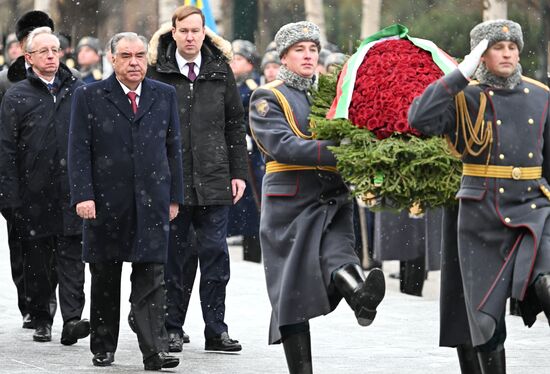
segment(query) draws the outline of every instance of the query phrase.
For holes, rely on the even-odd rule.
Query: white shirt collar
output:
[[[189,62],[194,62],[195,64],[194,69],[197,77],[199,73],[202,60],[202,55],[200,51],[199,52],[199,53],[194,60],[187,60],[182,56],[181,55],[177,49],[175,55],[178,66],[181,73],[186,76],[188,75],[189,66],[186,64]]]
[[[135,92],[137,95],[136,102],[139,106],[140,95],[141,97],[142,81],[135,90],[131,90],[121,82],[120,82],[117,77],[117,80],[121,86],[123,90],[125,95],[126,95],[131,91]]]
[[[45,79],[41,77],[38,78],[46,84],[46,85],[49,84],[53,84],[55,80],[55,76],[51,79],[53,80],[48,81]]]
[[[117,77],[117,80],[121,86],[123,90],[125,95],[127,95],[128,92],[133,91],[139,96],[137,97],[141,96],[142,82],[141,82],[135,90],[132,90],[130,89],[121,82],[120,82]]]

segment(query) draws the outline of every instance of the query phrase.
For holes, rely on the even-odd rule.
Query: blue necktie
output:
[[[57,85],[54,83],[47,83],[47,86],[50,93],[55,96],[57,89]]]

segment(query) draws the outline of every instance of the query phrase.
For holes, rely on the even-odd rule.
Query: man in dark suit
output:
[[[134,326],[146,370],[158,370],[177,366],[180,360],[167,354],[167,334],[164,324],[165,291],[164,286],[164,265],[167,255],[169,220],[174,219],[183,200],[183,186],[179,123],[175,90],[170,86],[146,78],[147,41],[133,32],[115,34],[111,42],[112,59],[115,73],[107,80],[90,84],[76,91],[71,119],[71,130],[69,142],[69,171],[72,203],[80,217],[84,218],[83,239],[83,259],[89,263],[92,277],[91,294],[91,350],[94,355],[92,362],[96,366],[109,366],[113,362],[118,338],[120,314],[120,281],[123,262],[132,262],[131,312],[134,317]]]
[[[200,294],[205,330],[205,349],[217,351],[241,351],[240,343],[228,336],[228,325],[224,322],[226,287],[230,277],[230,263],[226,237],[229,208],[243,197],[247,175],[245,129],[243,122],[243,108],[234,77],[228,64],[231,47],[229,43],[205,28],[202,11],[194,6],[181,6],[176,9],[172,17],[172,25],[158,30],[152,38],[150,51],[148,77],[173,85],[178,95],[181,126],[185,205],[182,212],[171,225],[168,260],[166,271],[167,299],[167,313],[166,326],[169,333],[171,351],[181,351],[183,343],[186,339],[182,329],[190,293],[193,286],[198,259],[200,263]],[[190,227],[194,228],[196,235],[196,245],[190,245]]]

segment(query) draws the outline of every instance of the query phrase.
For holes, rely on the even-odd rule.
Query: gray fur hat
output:
[[[86,46],[92,49],[99,55],[101,54],[101,44],[99,40],[99,39],[90,36],[86,36],[82,38],[81,38],[77,45],[76,50],[76,52],[77,56],[80,50],[81,49]]]
[[[237,39],[232,42],[232,49],[234,55],[240,55],[244,57],[247,61],[254,65],[256,64],[258,58],[258,54],[257,54],[255,45],[251,42],[247,40]]]
[[[471,49],[475,48],[483,39],[489,39],[489,47],[498,42],[503,41],[511,41],[518,45],[520,53],[524,45],[521,26],[517,23],[510,20],[498,19],[500,20],[491,20],[480,23],[473,28],[470,33],[470,41]]]
[[[315,43],[320,51],[321,50],[320,39],[320,34],[319,27],[313,23],[308,21],[301,21],[299,22],[287,24],[281,27],[275,36],[276,47],[280,57],[282,57],[289,47],[299,42],[306,41],[310,41]]]
[[[261,64],[261,70],[263,71],[267,64],[270,63],[274,63],[281,66],[281,62],[278,54],[277,51],[273,50],[265,53],[262,59]]]

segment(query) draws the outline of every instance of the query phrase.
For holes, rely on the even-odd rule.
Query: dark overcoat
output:
[[[429,209],[419,216],[413,216],[406,210],[399,212],[385,211],[375,212],[374,237],[374,258],[379,261],[387,261],[392,260],[407,261],[417,259],[421,257],[425,258],[426,264],[426,270],[430,271],[435,270],[439,270],[440,266],[441,224],[441,211],[438,209]]]
[[[137,114],[133,114],[130,103],[114,74],[108,80],[89,84],[78,89],[75,94],[71,119],[71,129],[69,141],[69,174],[71,186],[71,201],[73,205],[86,200],[94,200],[96,205],[96,219],[84,220],[83,239],[83,259],[87,262],[120,261],[164,263],[166,259],[169,228],[169,203],[183,203],[183,185],[178,114],[176,95],[174,87],[148,79],[144,79]]]
[[[243,121],[243,108],[233,74],[228,63],[231,52],[231,44],[220,37],[208,31],[201,49],[202,60],[199,74],[193,83],[180,72],[175,55],[177,47],[171,32],[171,24],[160,28],[150,40],[148,60],[149,64],[147,77],[172,85],[177,91],[183,166],[185,205],[232,205],[231,179],[247,180],[247,176],[245,127]],[[229,50],[224,50],[224,45],[228,45]]]
[[[247,151],[248,157],[247,161],[248,173],[245,190],[242,198],[234,205],[230,208],[229,215],[227,233],[228,236],[241,235],[250,236],[258,234],[259,229],[261,198],[261,188],[263,177],[265,173],[265,166],[260,152],[257,146],[253,140],[249,138],[252,144]],[[244,78],[237,82],[237,85],[245,112],[244,119],[247,129],[247,135],[251,137],[249,126],[249,104],[251,95],[259,83],[259,78],[256,73],[252,73]]]
[[[250,123],[252,132],[259,147],[265,154],[267,172],[263,180],[260,228],[260,239],[268,293],[272,308],[269,343],[280,342],[280,326],[301,323],[314,317],[330,313],[342,298],[331,285],[332,272],[347,263],[360,263],[354,250],[353,207],[349,192],[335,168],[336,160],[327,147],[334,144],[330,141],[320,141],[310,138],[308,117],[310,112],[310,99],[307,92],[290,87],[280,81],[268,85],[275,88],[287,99],[296,122],[296,130],[291,128],[273,91],[269,88],[258,88],[252,96],[250,107]]]
[[[45,83],[29,69],[22,81],[11,86],[3,97],[0,113],[0,207],[13,209],[13,226],[18,237],[25,238],[37,238],[54,235],[76,235],[81,233],[82,221],[70,205],[69,184],[67,173],[67,153],[72,96],[76,88],[82,85],[81,81],[74,77],[69,69],[61,64],[55,78],[56,89],[54,97],[49,91]]]
[[[460,153],[465,164],[523,167],[542,167],[542,177],[533,179],[498,178],[494,177],[463,176],[457,197],[460,201],[458,219],[458,250],[472,342],[475,346],[486,343],[493,335],[497,321],[504,315],[507,297],[511,296],[519,300],[524,322],[530,326],[534,323],[536,315],[541,309],[532,286],[538,274],[550,272],[550,227],[547,223],[550,212],[550,201],[544,191],[550,189],[547,179],[550,175],[549,90],[545,85],[525,77],[512,89],[501,89],[474,82],[470,86],[459,70],[455,70],[429,86],[422,95],[414,100],[409,111],[409,123],[425,134],[448,134]],[[490,126],[492,130],[490,146],[477,156],[465,151],[464,127],[457,125],[457,107],[455,96],[463,90],[468,113],[474,123],[479,110],[482,93],[487,99],[487,106],[483,113],[484,127]]]

